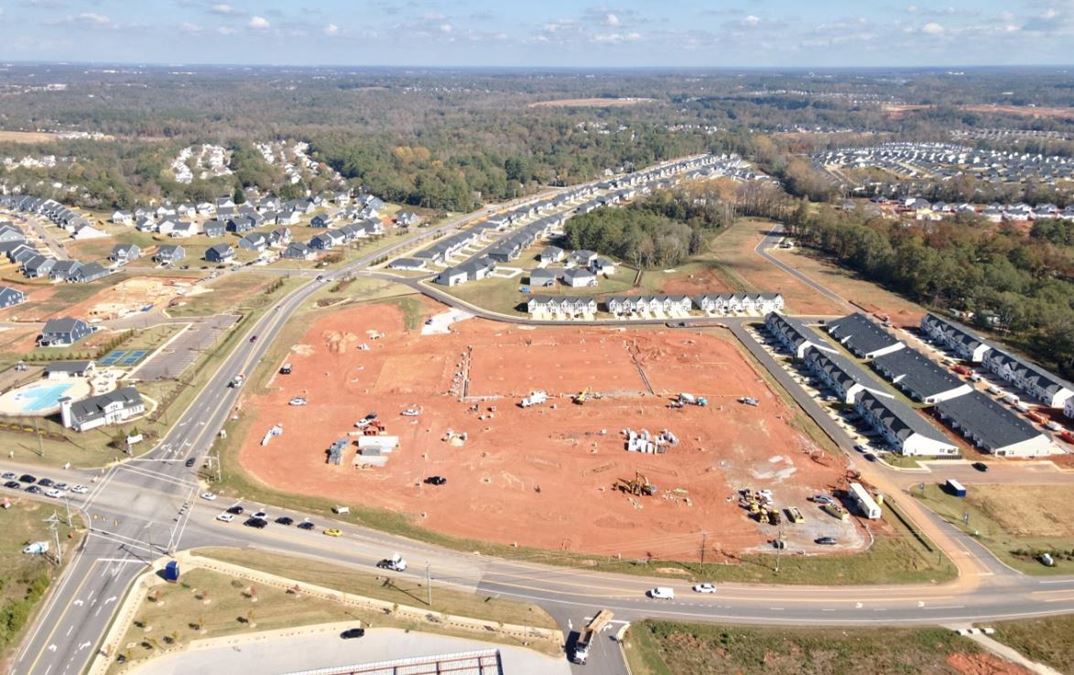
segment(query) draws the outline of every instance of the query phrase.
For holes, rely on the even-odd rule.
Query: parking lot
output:
[[[133,380],[150,381],[176,378],[188,367],[198,359],[204,351],[212,347],[240,318],[236,315],[219,315],[205,319],[194,321],[187,328],[141,363],[130,375]]]

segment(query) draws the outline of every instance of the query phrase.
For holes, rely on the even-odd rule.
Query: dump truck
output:
[[[609,610],[600,610],[587,624],[579,633],[579,636],[575,644],[572,656],[572,661],[577,664],[585,664],[587,661],[591,644],[598,634],[610,623],[614,616],[613,612]]]
[[[527,408],[545,403],[548,399],[547,394],[543,391],[538,390],[533,392],[527,397],[522,399],[519,404],[521,408]]]

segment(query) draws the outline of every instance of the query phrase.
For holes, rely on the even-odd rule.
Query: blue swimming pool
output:
[[[13,400],[25,412],[37,412],[57,406],[58,399],[64,396],[67,391],[74,383],[45,383],[24,389],[15,393]]]

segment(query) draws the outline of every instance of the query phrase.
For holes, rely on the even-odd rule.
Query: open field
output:
[[[56,511],[52,506],[14,496],[12,508],[0,510],[0,670],[8,672],[7,663],[35,607],[59,571],[41,555],[25,555],[21,549],[32,541],[53,540],[46,518]],[[67,539],[69,528],[61,524],[58,534],[69,552],[72,548]]]
[[[34,131],[5,131],[0,131],[0,142],[28,144],[50,143],[58,139],[58,135],[54,133]]]
[[[216,278],[202,282],[199,286],[198,292],[175,300],[167,310],[168,314],[173,317],[214,315],[221,312],[238,313],[245,304],[258,302],[268,288],[276,281],[282,279],[281,275],[251,270],[224,273]]]
[[[551,549],[637,556],[695,556],[701,530],[721,532],[710,540],[712,559],[762,548],[773,534],[750,520],[730,497],[736,488],[772,486],[781,504],[806,506],[805,496],[840,484],[843,462],[826,454],[787,423],[793,415],[744,359],[736,345],[714,334],[688,334],[654,331],[505,329],[476,319],[456,325],[452,335],[428,336],[403,332],[403,314],[395,307],[379,305],[340,310],[318,319],[284,358],[295,366],[292,376],[275,375],[264,393],[250,394],[240,404],[251,425],[240,452],[240,461],[257,479],[282,490],[318,495],[404,513],[424,527],[456,536]],[[400,447],[381,469],[353,469],[354,449],[349,447],[340,466],[326,464],[326,449],[370,409],[379,410],[391,433],[400,436]],[[851,549],[860,548],[864,540],[854,526],[818,515],[810,525],[787,535],[796,548],[810,550],[818,529],[838,537]],[[663,455],[626,453],[619,431],[626,426],[655,432],[667,427],[681,442]],[[632,477],[637,470],[647,474],[661,489],[655,497],[631,497],[612,489],[617,478]],[[710,407],[668,411],[666,399],[681,390],[708,395]],[[550,404],[523,410],[515,402],[536,388],[550,392]],[[581,406],[570,404],[569,396],[589,386],[603,396]],[[544,519],[519,532],[517,515],[540,510]],[[264,431],[280,422],[285,434],[265,447],[259,444]],[[422,485],[422,478],[436,473],[449,477],[442,487]],[[397,412],[413,404],[421,407],[421,417],[400,417]],[[762,400],[759,409],[734,402],[745,394]],[[468,435],[465,443],[443,441],[448,430]],[[467,400],[447,391],[466,379]],[[307,396],[308,407],[288,406],[289,398]],[[582,521],[574,515],[583,504],[588,516]],[[367,331],[381,331],[386,337],[374,340]]]
[[[592,108],[608,108],[623,107],[656,102],[655,99],[647,98],[590,98],[562,99],[534,102],[527,105],[531,108],[587,107]]]
[[[1063,673],[1074,673],[1074,615],[1066,615],[1046,618],[987,624],[995,628],[995,639],[1015,649],[1027,658],[1052,667]]]
[[[798,314],[823,315],[843,315],[845,311],[796,278],[777,268],[756,253],[755,248],[772,227],[772,223],[765,221],[741,219],[713,239],[710,245],[712,256],[731,278],[733,285],[756,292],[777,292],[783,295],[788,312]]]
[[[624,647],[633,675],[713,675],[727,673],[748,674],[807,675],[861,672],[984,675],[1023,675],[1028,671],[982,651],[975,643],[944,628],[813,629],[807,628],[761,628],[690,624],[656,621],[633,623]]]
[[[165,307],[181,298],[191,297],[201,293],[212,292],[199,283],[197,276],[168,276],[153,275],[149,276],[135,276],[123,278],[102,289],[91,297],[64,310],[69,314],[87,321],[121,318],[152,308]]]
[[[196,555],[215,559],[270,573],[298,581],[321,585],[344,592],[384,601],[430,609],[444,613],[484,620],[554,629],[558,627],[553,618],[538,606],[439,587],[435,589],[433,606],[426,605],[427,595],[424,583],[412,578],[393,576],[391,584],[386,584],[384,575],[358,572],[351,568],[302,557],[288,556],[248,549],[207,548],[195,550]]]
[[[923,496],[915,487],[913,495],[954,525],[976,537],[1005,563],[1023,572],[1034,574],[1070,574],[1074,568],[1074,561],[1057,558],[1055,567],[1046,567],[1033,557],[1032,551],[1055,551],[1074,552],[1074,525],[1069,516],[1069,505],[1074,499],[1074,485],[975,485],[969,490],[966,498],[958,498],[946,493],[938,484],[926,484]],[[1028,555],[1015,555],[1019,550],[1028,551]]]
[[[796,248],[791,250],[774,249],[770,252],[787,264],[804,273],[818,283],[836,293],[858,307],[868,312],[888,314],[895,325],[917,327],[927,310],[895,293],[887,290],[875,283],[861,278],[851,271],[841,268],[817,255],[812,251]]]

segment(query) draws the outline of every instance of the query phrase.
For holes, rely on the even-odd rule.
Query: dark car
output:
[[[377,419],[378,415],[379,414],[375,411],[370,411],[365,417],[366,420],[370,420],[371,421]]]
[[[982,472],[988,472],[989,468],[988,464],[979,461],[973,463],[972,466],[975,469]]]
[[[826,536],[815,539],[815,543],[821,545],[828,545],[828,546],[837,544],[837,540],[832,537]]]
[[[266,527],[268,523],[268,521],[261,518],[248,518],[244,523],[245,526],[254,528],[258,529],[262,529]]]
[[[314,523],[310,521],[305,521],[297,525],[298,529],[307,530],[312,530],[316,527]]]
[[[193,467],[195,463],[195,458],[188,458],[184,464],[187,468]]]
[[[778,549],[785,549],[785,542],[781,539],[775,539],[771,541],[773,548]]]
[[[254,335],[249,338],[249,342],[252,343],[256,341],[258,336]]]
[[[428,477],[423,481],[427,484],[439,486],[445,484],[448,480],[444,477],[436,475]]]
[[[362,638],[365,634],[365,629],[361,628],[352,628],[341,632],[340,637],[344,639]]]
[[[7,481],[4,486],[11,489],[21,489],[22,484],[17,481],[11,480],[13,481]]]
[[[38,481],[38,485],[42,487],[50,487],[54,486],[54,481],[46,477],[42,478]]]
[[[293,524],[293,519],[289,517],[285,516],[277,517],[274,522],[281,525],[289,526]]]
[[[19,477],[18,481],[22,483],[27,483],[31,484],[36,482],[37,480],[35,476],[28,474],[24,474]]]
[[[31,485],[26,488],[26,492],[33,494],[41,494],[42,492],[41,488],[36,485]]]
[[[243,507],[239,505],[235,505],[227,509],[227,512],[236,515],[240,515],[245,512]]]

